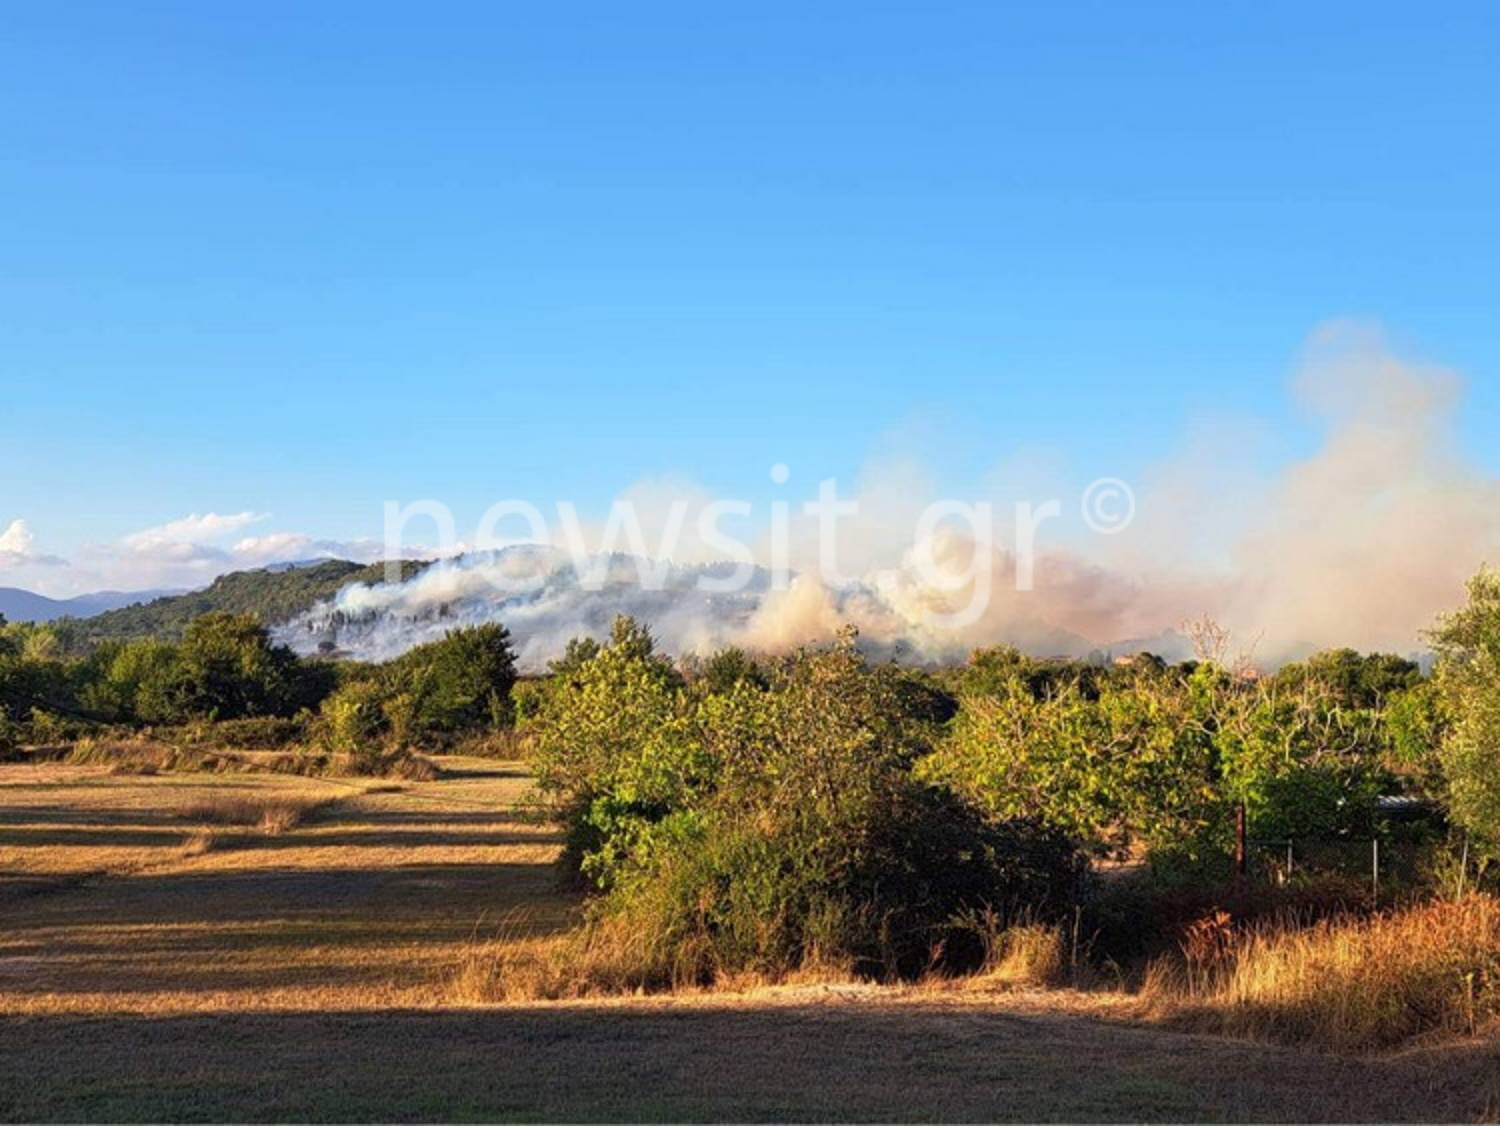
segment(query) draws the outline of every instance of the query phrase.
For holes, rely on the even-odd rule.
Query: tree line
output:
[[[105,724],[134,727],[281,721],[324,750],[354,756],[443,748],[505,732],[528,753],[550,813],[567,830],[566,868],[595,893],[593,915],[657,940],[651,974],[702,978],[725,969],[793,967],[816,951],[838,950],[868,966],[911,968],[936,949],[962,950],[960,920],[979,912],[1064,910],[1093,858],[1129,854],[1158,868],[1222,874],[1241,810],[1251,837],[1366,839],[1389,831],[1377,816],[1377,798],[1397,794],[1423,799],[1468,837],[1472,857],[1500,855],[1500,573],[1484,570],[1471,581],[1467,604],[1440,619],[1429,637],[1438,661],[1431,676],[1403,658],[1334,649],[1260,677],[1218,658],[1169,665],[1148,655],[1110,665],[1032,659],[1006,646],[977,650],[962,668],[927,670],[868,660],[852,637],[777,658],[728,649],[704,658],[669,659],[640,623],[621,618],[607,640],[577,639],[542,678],[518,682],[509,634],[498,624],[460,629],[382,665],[297,658],[251,616],[217,613],[196,618],[178,641],[105,641],[83,656],[61,655],[45,626],[0,627],[0,746],[65,739]]]
[[[255,615],[217,612],[196,617],[177,641],[150,638],[99,641],[83,656],[68,656],[55,625],[0,624],[0,748],[64,742],[108,727],[168,731],[186,725],[212,725],[229,738],[261,730],[270,743],[308,742],[330,752],[370,756],[416,748],[438,750],[454,739],[506,729],[511,725],[511,690],[516,678],[510,634],[498,623],[456,630],[382,665],[303,658],[276,642]]]

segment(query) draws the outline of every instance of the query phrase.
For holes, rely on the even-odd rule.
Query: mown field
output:
[[[1125,999],[1108,995],[820,984],[737,993],[536,1005],[472,1006],[453,985],[458,968],[488,943],[567,927],[575,905],[554,883],[555,835],[518,808],[530,782],[521,765],[450,757],[437,781],[399,783],[260,775],[114,775],[101,766],[0,765],[0,1115],[8,1120],[809,1119],[1466,1119],[1500,1115],[1500,1055],[1493,1045],[1433,1046],[1393,1056],[1350,1058],[1184,1034],[1145,1024]]]

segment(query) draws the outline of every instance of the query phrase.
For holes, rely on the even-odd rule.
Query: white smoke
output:
[[[919,564],[911,530],[935,491],[918,467],[902,461],[871,467],[859,484],[859,515],[840,527],[838,580],[820,572],[811,522],[799,520],[787,532],[795,576],[788,586],[773,582],[774,545],[763,535],[754,554],[762,566],[737,594],[706,594],[699,579],[731,569],[695,539],[674,549],[675,562],[654,561],[660,589],[642,581],[647,561],[609,554],[601,586],[580,581],[578,561],[561,551],[537,546],[474,554],[437,564],[406,583],[350,588],[289,626],[283,634],[300,651],[333,650],[368,659],[385,659],[460,624],[500,620],[516,635],[523,665],[538,669],[575,635],[603,635],[618,612],[644,619],[670,652],[703,651],[729,643],[775,651],[826,638],[845,622],[855,624],[868,642],[917,659],[955,659],[974,646],[1009,642],[1043,656],[1171,645],[1164,632],[1206,612],[1224,621],[1264,664],[1334,644],[1412,653],[1436,614],[1461,598],[1464,580],[1485,561],[1500,558],[1500,483],[1461,458],[1450,430],[1461,383],[1451,372],[1402,360],[1370,328],[1336,323],[1315,333],[1293,388],[1297,400],[1323,427],[1315,453],[1265,478],[1254,475],[1244,427],[1225,426],[1188,438],[1185,454],[1158,466],[1139,483],[1139,520],[1122,536],[1069,539],[1067,547],[1042,545],[1032,590],[1018,590],[1015,539],[984,545],[952,525],[937,526],[923,550],[966,583],[936,585]],[[638,486],[630,495],[658,512],[684,494],[700,507],[709,498],[690,487]],[[978,592],[983,612],[953,629],[933,620],[973,601]]]

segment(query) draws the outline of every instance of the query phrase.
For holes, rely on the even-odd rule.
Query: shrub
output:
[[[463,733],[501,730],[512,723],[511,691],[515,681],[514,654],[507,629],[496,622],[449,631],[442,639],[418,646],[388,665],[383,673],[393,705],[393,718],[400,716],[399,733],[403,741],[437,738]]]
[[[1439,693],[1450,718],[1442,743],[1441,757],[1454,819],[1494,853],[1500,856],[1500,571],[1484,569],[1470,581],[1468,605],[1444,617],[1431,639],[1440,656],[1437,674]]]
[[[1211,785],[1218,757],[1187,683],[1146,675],[1099,684],[1050,676],[1037,681],[1036,663],[988,652],[967,671],[959,712],[937,750],[919,767],[922,776],[949,787],[1000,818],[1032,818],[1057,827],[1102,849],[1124,848],[1137,838],[1157,846],[1192,850],[1225,820],[1226,798]]]
[[[353,756],[378,755],[385,750],[390,730],[390,721],[384,707],[387,697],[386,689],[379,682],[354,680],[344,684],[324,701],[320,711],[319,732],[322,743],[333,753]]]
[[[956,960],[965,955],[958,915],[983,908],[1058,911],[1069,902],[1079,870],[1077,855],[1063,835],[1028,822],[990,819],[955,795],[919,780],[911,769],[935,738],[936,725],[912,703],[908,677],[892,666],[869,666],[848,638],[831,649],[804,652],[767,669],[764,688],[750,678],[736,680],[726,695],[692,692],[655,653],[648,634],[624,620],[609,643],[555,687],[533,728],[540,781],[569,830],[571,862],[606,893],[590,912],[594,942],[632,951],[637,962],[627,976],[635,987],[656,988],[747,974],[774,979],[816,964],[835,964],[877,976],[912,975],[928,967],[936,950]],[[970,942],[966,956],[976,964],[980,954]]]
[[[271,644],[268,631],[252,616],[212,612],[192,621],[177,649],[173,679],[168,691],[183,718],[232,719],[253,715],[290,714],[302,705],[299,661],[288,648]]]
[[[343,673],[343,683],[323,701],[318,727],[323,744],[336,754],[373,755],[413,747],[446,747],[459,740],[508,730],[512,722],[511,689],[515,679],[513,655],[507,631],[497,623],[449,631],[442,639],[419,646],[386,665],[356,667]]]

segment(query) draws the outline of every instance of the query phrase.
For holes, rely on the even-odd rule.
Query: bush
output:
[[[1500,571],[1484,569],[1470,581],[1468,605],[1444,617],[1431,639],[1440,656],[1437,673],[1438,689],[1449,718],[1442,745],[1442,766],[1447,780],[1453,818],[1495,855],[1500,855]]]
[[[597,941],[620,947],[613,936],[626,935],[637,962],[629,978],[638,987],[655,988],[748,973],[775,980],[815,964],[835,964],[874,976],[914,975],[931,965],[934,955],[977,963],[982,955],[972,941],[965,945],[960,916],[981,909],[1047,914],[1067,907],[1079,873],[1079,859],[1066,837],[1029,822],[990,819],[955,795],[921,781],[911,770],[936,736],[936,725],[913,702],[909,676],[891,666],[869,666],[847,638],[832,649],[808,651],[766,669],[764,681],[737,677],[725,695],[691,689],[655,654],[648,635],[627,620],[617,623],[611,642],[555,686],[533,728],[540,781],[569,830],[569,861],[605,892],[590,914]]]
[[[441,639],[414,648],[385,668],[385,677],[392,697],[408,696],[395,709],[403,718],[404,737],[417,740],[471,732],[502,730],[512,724],[511,690],[515,681],[514,654],[507,629],[496,623],[451,630]]]
[[[320,741],[332,753],[354,756],[377,755],[385,751],[391,726],[385,707],[388,690],[379,682],[354,680],[346,683],[325,700],[320,711],[319,729]]]
[[[416,746],[445,747],[459,740],[508,730],[512,722],[511,689],[515,679],[513,655],[507,630],[496,623],[450,631],[442,639],[414,648],[400,658],[379,666],[359,666],[344,672],[342,684],[324,700],[318,724],[325,747],[338,754],[374,754]]]

